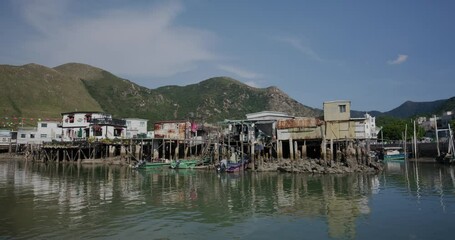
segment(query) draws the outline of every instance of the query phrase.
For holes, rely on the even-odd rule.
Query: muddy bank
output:
[[[127,163],[126,159],[121,157],[111,157],[113,158],[93,159],[85,159],[78,162],[79,161],[60,161],[60,163],[66,163],[73,164],[71,163],[90,164],[99,164],[120,165],[129,165],[129,163]],[[6,153],[2,153],[1,155],[0,153],[0,161],[19,160],[26,161],[43,162],[43,161],[27,159],[27,155],[15,154]]]
[[[326,174],[338,174],[359,172],[368,173],[376,173],[383,170],[383,166],[381,163],[370,161],[360,163],[356,160],[348,160],[341,162],[320,160],[318,159],[303,159],[292,161],[288,159],[281,159],[283,160],[264,161],[260,161],[257,163],[255,171],[262,172],[275,172],[303,173]],[[119,157],[111,157],[113,158],[93,159],[84,159],[79,162],[75,161],[63,161],[59,163],[95,164],[120,165],[130,165],[125,158]],[[26,161],[27,159],[25,155],[4,153],[0,155],[0,161],[17,160],[21,160]],[[207,167],[203,169],[212,169],[214,168]],[[252,166],[250,164],[250,171]]]
[[[259,163],[257,167],[257,171],[274,171],[294,173],[304,173],[327,174],[333,174],[352,173],[356,172],[371,173],[376,173],[382,171],[383,167],[381,163],[375,162],[358,163],[357,160],[349,160],[342,162],[328,161],[316,159],[306,159],[302,160],[291,161],[287,160],[279,160],[271,162],[267,162]]]

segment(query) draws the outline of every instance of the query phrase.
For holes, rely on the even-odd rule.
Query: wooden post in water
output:
[[[301,156],[300,155],[298,149],[298,142],[296,141],[294,141],[294,147],[295,157],[293,157],[297,160],[300,159]]]
[[[277,157],[278,159],[282,159],[283,155],[282,157],[282,142],[281,140],[277,140]]]
[[[10,155],[12,152],[12,146],[11,135],[13,134],[10,133],[9,143],[8,152]]]
[[[255,170],[255,144],[252,140],[251,142],[251,146],[250,155],[252,157],[250,157],[252,164],[252,169]]]
[[[436,136],[436,140],[437,150],[438,156],[440,156],[439,139],[438,134],[437,122],[436,115],[434,115],[435,132]]]
[[[290,158],[291,161],[295,160],[294,159],[294,148],[293,139],[291,138],[290,137],[289,142]]]
[[[140,160],[141,146],[140,146],[137,144],[135,144],[135,152],[134,157],[138,160]]]
[[[321,143],[321,158],[322,160],[326,160],[326,140],[324,137]]]
[[[305,140],[301,150],[302,154],[302,159],[306,159],[307,157],[307,149],[306,142]]]
[[[404,148],[405,160],[407,160],[407,123],[405,126],[404,141]]]
[[[165,139],[162,139],[162,158],[165,159],[166,158],[165,151],[166,146],[165,141],[166,143]]]

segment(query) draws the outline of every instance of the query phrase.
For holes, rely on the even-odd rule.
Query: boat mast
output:
[[[417,143],[416,128],[416,123],[414,119],[414,130],[413,128],[414,132],[414,139],[413,137],[414,145],[414,159],[417,159]]]
[[[404,141],[404,150],[405,160],[407,160],[407,123],[405,126]]]

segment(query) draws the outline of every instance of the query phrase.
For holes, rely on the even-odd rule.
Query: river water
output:
[[[325,175],[270,173],[253,173],[223,174],[202,170],[157,170],[137,171],[121,166],[45,164],[11,160],[0,162],[0,239],[309,239],[453,239],[455,216],[455,167],[435,164],[388,163],[382,173],[375,175],[358,174],[338,175]]]

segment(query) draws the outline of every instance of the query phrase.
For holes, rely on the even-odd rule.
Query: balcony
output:
[[[102,125],[119,126],[126,127],[126,121],[121,119],[103,118],[95,118],[97,119],[92,119],[91,124],[96,125]]]

